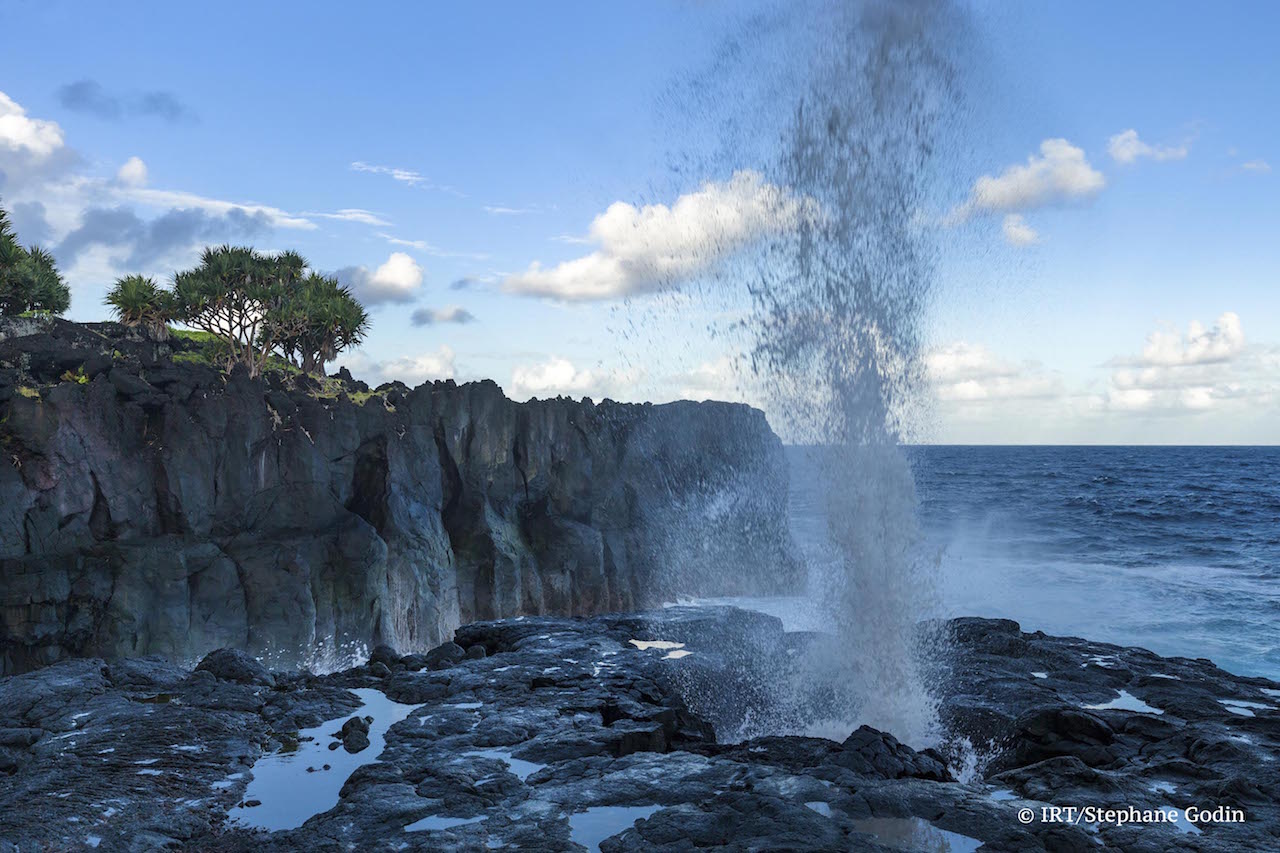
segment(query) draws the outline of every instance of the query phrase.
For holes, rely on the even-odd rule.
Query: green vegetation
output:
[[[169,334],[168,323],[176,311],[172,294],[158,287],[152,279],[137,275],[120,278],[108,293],[105,302],[112,307],[118,321],[127,327],[140,329],[153,340],[162,341],[167,339]]]
[[[201,342],[204,358],[228,370],[240,363],[255,377],[268,367],[283,367],[323,376],[323,366],[346,348],[359,344],[368,330],[368,315],[358,301],[335,280],[307,271],[307,262],[294,251],[267,256],[249,248],[224,246],[204,250],[199,267],[176,275],[172,289],[166,289],[139,275],[120,279],[106,297],[119,321],[159,340],[170,333],[168,322],[179,322],[198,331],[171,333]]]
[[[18,315],[26,313],[45,314],[61,314],[70,307],[70,291],[58,271],[53,256],[43,249],[35,246],[24,248],[18,243],[16,235],[12,232],[6,212],[0,207],[0,315]]]

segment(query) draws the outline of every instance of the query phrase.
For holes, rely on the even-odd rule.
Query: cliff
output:
[[[366,386],[345,376],[323,381],[279,371],[255,381],[204,365],[188,340],[151,344],[113,325],[7,318],[0,327],[0,673],[20,672],[70,656],[160,655],[186,661],[221,646],[242,648],[282,665],[334,663],[365,645],[385,643],[405,652],[434,647],[465,622],[527,614],[581,615],[649,607],[679,595],[778,592],[798,581],[786,526],[786,468],[780,445],[761,413],[741,405],[686,402],[640,405],[558,399],[515,404],[493,383]]]

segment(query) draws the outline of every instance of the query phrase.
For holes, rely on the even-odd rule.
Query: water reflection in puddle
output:
[[[652,804],[651,806],[607,806],[590,808],[583,812],[573,814],[569,816],[570,830],[570,839],[593,853],[598,853],[601,842],[631,828],[636,821],[647,818],[662,807]]]
[[[252,778],[242,799],[243,803],[258,801],[259,805],[251,807],[237,806],[230,811],[230,817],[238,825],[270,831],[297,828],[312,816],[323,813],[337,804],[342,786],[356,768],[377,760],[385,745],[385,735],[391,726],[404,719],[415,706],[394,702],[379,691],[371,689],[351,690],[363,703],[359,709],[300,732],[298,748],[293,751],[273,753],[260,758],[252,768]],[[349,753],[343,748],[330,750],[331,734],[352,716],[369,716],[373,718],[368,734],[369,746],[358,753]]]
[[[941,829],[922,819],[913,817],[909,818],[872,818],[853,821],[854,828],[859,832],[873,835],[881,845],[895,849],[914,851],[922,853],[973,853],[984,843],[977,839]]]

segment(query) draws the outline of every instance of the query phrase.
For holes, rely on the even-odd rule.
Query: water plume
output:
[[[731,116],[721,106],[715,158],[721,171],[757,162],[768,180],[798,200],[805,214],[719,282],[737,294],[745,271],[752,306],[739,327],[748,357],[753,388],[786,441],[812,447],[811,471],[821,478],[827,524],[827,558],[811,565],[811,591],[833,634],[800,664],[801,674],[782,691],[772,722],[756,722],[762,732],[828,726],[833,734],[864,722],[918,745],[937,741],[936,706],[931,680],[939,642],[919,625],[934,612],[930,564],[920,559],[917,503],[911,467],[902,449],[927,414],[923,361],[926,316],[936,280],[940,212],[946,209],[948,165],[962,93],[959,53],[967,38],[965,13],[947,0],[788,3],[759,13],[725,45],[713,74],[734,80]],[[705,105],[716,96],[704,91],[695,96]]]

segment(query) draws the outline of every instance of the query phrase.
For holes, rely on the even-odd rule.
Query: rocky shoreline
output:
[[[786,632],[775,618],[732,608],[683,608],[581,619],[530,617],[469,624],[429,653],[404,655],[379,647],[366,665],[338,673],[271,672],[242,652],[219,650],[191,671],[156,658],[113,661],[80,658],[0,681],[0,851],[197,849],[202,850],[901,850],[1205,851],[1275,850],[1280,843],[1280,684],[1226,673],[1207,661],[1160,657],[1144,650],[1022,632],[1014,622],[969,618],[949,622],[952,678],[939,712],[950,735],[938,750],[917,751],[867,727],[841,742],[786,735],[723,744],[715,736],[738,697],[762,679],[781,678],[814,636]],[[1067,823],[1041,819],[1044,805],[1150,810],[1225,807],[1244,814],[1237,823]],[[966,769],[962,744],[983,761]]]

